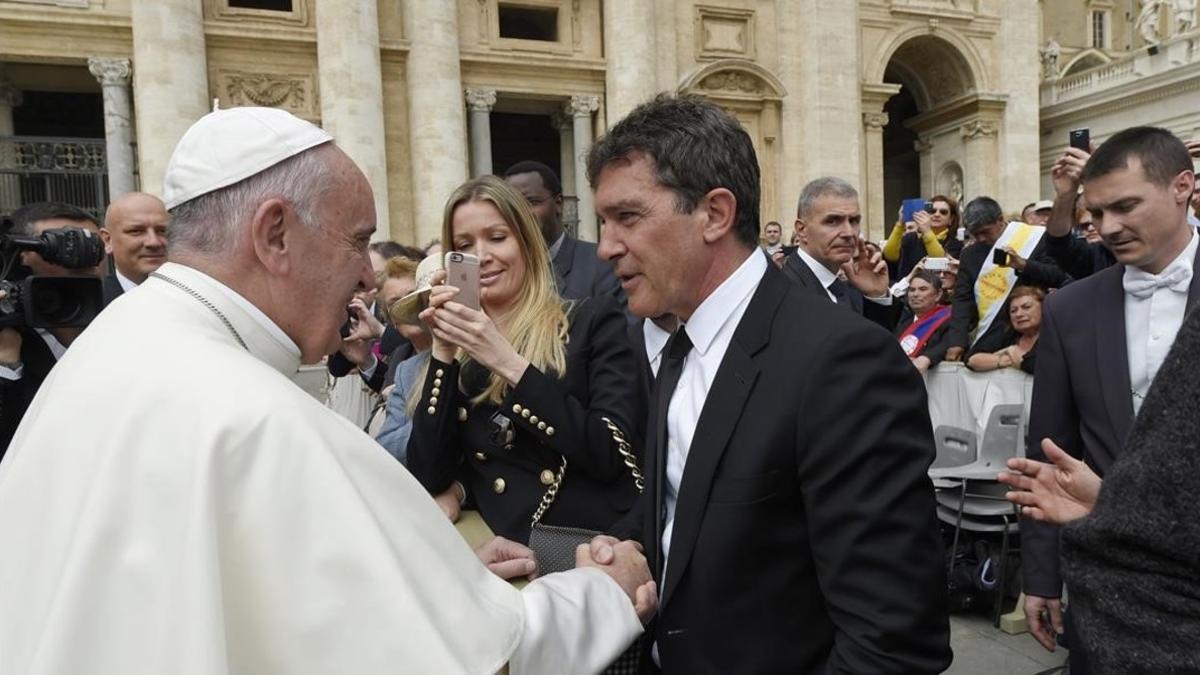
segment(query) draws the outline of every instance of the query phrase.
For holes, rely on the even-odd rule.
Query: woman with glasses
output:
[[[905,277],[922,258],[960,257],[963,244],[957,233],[961,225],[958,204],[954,199],[943,195],[937,195],[930,199],[932,208],[931,212],[917,211],[911,225],[898,221],[883,248],[884,257],[890,263],[897,265],[897,277]]]
[[[420,317],[432,330],[432,348],[414,409],[407,459],[410,472],[435,496],[453,488],[499,536],[527,543],[535,510],[543,524],[605,530],[631,508],[637,490],[631,466],[640,465],[631,433],[635,414],[644,414],[625,317],[609,296],[565,302],[557,292],[547,248],[534,215],[525,199],[502,179],[486,175],[463,184],[450,196],[443,215],[444,250],[472,254],[479,259],[480,311],[455,301],[461,290],[444,284],[445,272],[435,276],[428,307]]]

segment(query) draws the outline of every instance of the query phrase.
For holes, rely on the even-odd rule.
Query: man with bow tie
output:
[[[1186,145],[1165,129],[1136,126],[1114,135],[1091,156],[1080,175],[1086,206],[1101,237],[1119,263],[1069,285],[1048,297],[1044,309],[1029,428],[1028,457],[1045,462],[1042,441],[1048,439],[1093,468],[1101,477],[1118,456],[1136,414],[1186,315],[1200,299],[1200,286],[1195,275],[1199,237],[1187,219],[1188,202],[1197,182]],[[1063,632],[1057,527],[1025,519],[1023,523],[1023,569],[1026,598],[1025,611],[1032,635],[1048,649],[1053,650],[1055,634]],[[1072,675],[1090,672],[1079,640],[1070,640]]]

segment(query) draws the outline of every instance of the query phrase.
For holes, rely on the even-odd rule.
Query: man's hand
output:
[[[476,555],[488,568],[491,572],[506,580],[522,576],[526,576],[531,580],[537,577],[537,568],[536,559],[533,551],[527,547],[515,542],[497,536],[475,550]]]
[[[1055,636],[1063,633],[1062,605],[1060,598],[1047,598],[1026,594],[1024,610],[1027,621],[1028,628],[1032,636],[1046,649],[1053,652],[1056,647]]]
[[[1023,272],[1027,264],[1027,260],[1019,255],[1013,247],[1009,246],[1005,246],[1001,249],[1008,254],[1008,262],[1007,266],[1012,268],[1018,272]]]
[[[957,346],[949,348],[944,359],[945,361],[952,362],[960,362],[965,352],[965,348]]]
[[[889,288],[887,266],[880,252],[871,252],[861,239],[856,239],[855,254],[851,260],[842,266],[848,282],[860,291],[866,298],[878,298],[888,295]]]
[[[1185,142],[1185,145],[1191,157],[1196,158],[1200,158],[1200,139],[1192,139]]]
[[[1073,198],[1077,191],[1080,183],[1080,177],[1083,169],[1090,157],[1089,153],[1076,148],[1068,148],[1064,154],[1053,166],[1051,172],[1052,181],[1056,194],[1060,196],[1068,195]]]
[[[640,544],[632,541],[621,541],[606,535],[601,535],[594,538],[590,544],[581,544],[576,551],[576,567],[594,567],[603,571],[615,580],[622,588],[633,603],[636,612],[643,623],[648,622],[657,610],[658,597],[656,585],[652,578]]]
[[[1006,494],[1008,500],[1021,506],[1022,515],[1038,521],[1045,521],[1062,524],[1084,517],[1089,514],[1094,507],[1102,485],[1102,480],[1086,463],[1069,455],[1048,438],[1042,441],[1043,451],[1052,464],[1024,458],[1012,458],[1006,463],[1011,471],[999,474],[997,480],[1016,489]]]
[[[14,328],[4,328],[0,330],[0,363],[11,364],[21,363],[20,353],[22,342],[22,336],[20,332]]]

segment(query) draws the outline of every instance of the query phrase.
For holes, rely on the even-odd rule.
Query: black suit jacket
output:
[[[566,234],[560,247],[552,262],[560,294],[567,299],[582,299],[603,295],[611,296],[617,303],[622,312],[626,311],[627,299],[610,265],[600,260],[597,254],[598,244],[578,240]]]
[[[1042,438],[1049,438],[1074,457],[1082,459],[1102,477],[1120,455],[1134,420],[1128,358],[1124,309],[1125,295],[1122,283],[1125,266],[1117,264],[1071,284],[1048,296],[1043,308],[1029,424],[1027,456],[1046,462],[1040,446]],[[1043,597],[1060,597],[1062,585],[1059,566],[1058,527],[1026,520],[1022,524],[1022,566],[1026,593]],[[1187,303],[1189,313],[1200,299],[1200,275],[1193,276]],[[1194,267],[1200,271],[1200,253]]]
[[[42,337],[32,328],[21,328],[22,340],[20,354],[23,367],[21,380],[0,379],[0,459],[4,455],[25,413],[44,380],[57,361]]]
[[[889,331],[894,329],[899,317],[899,305],[895,301],[889,306],[866,300],[860,291],[847,283],[846,288],[846,303],[852,311],[865,317]],[[785,274],[803,288],[816,294],[828,301],[829,297],[825,287],[797,252],[787,257],[783,267]]]
[[[938,673],[950,664],[943,559],[932,488],[926,473],[935,454],[923,383],[890,334],[797,286],[770,264],[737,327],[702,408],[680,487],[665,578],[660,570],[666,413],[660,400],[652,404],[644,470],[648,483],[635,513],[614,528],[614,535],[639,538],[654,569],[662,596],[658,616],[650,631],[658,645],[663,673]]]
[[[103,279],[103,297],[104,305],[106,306],[119,296],[123,294],[123,289],[119,281],[114,272],[110,271]]]

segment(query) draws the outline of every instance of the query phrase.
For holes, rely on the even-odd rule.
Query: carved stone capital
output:
[[[568,102],[564,105],[564,112],[573,117],[590,117],[592,113],[599,109],[600,101],[599,96],[572,96]]]
[[[104,86],[128,86],[131,75],[131,63],[129,59],[106,57],[89,57],[88,62],[89,72]]]
[[[921,153],[929,152],[933,147],[932,141],[924,137],[920,137],[913,143],[913,147],[916,152]]]
[[[889,115],[885,112],[873,113],[875,112],[864,112],[862,115],[864,128],[871,130],[880,131],[889,123]]]
[[[960,127],[961,136],[965,140],[970,140],[983,137],[994,137],[998,135],[998,124],[993,121],[975,119],[968,122]]]
[[[481,89],[466,89],[465,96],[469,109],[474,112],[490,112],[495,104],[497,99],[497,94],[496,90]]]

